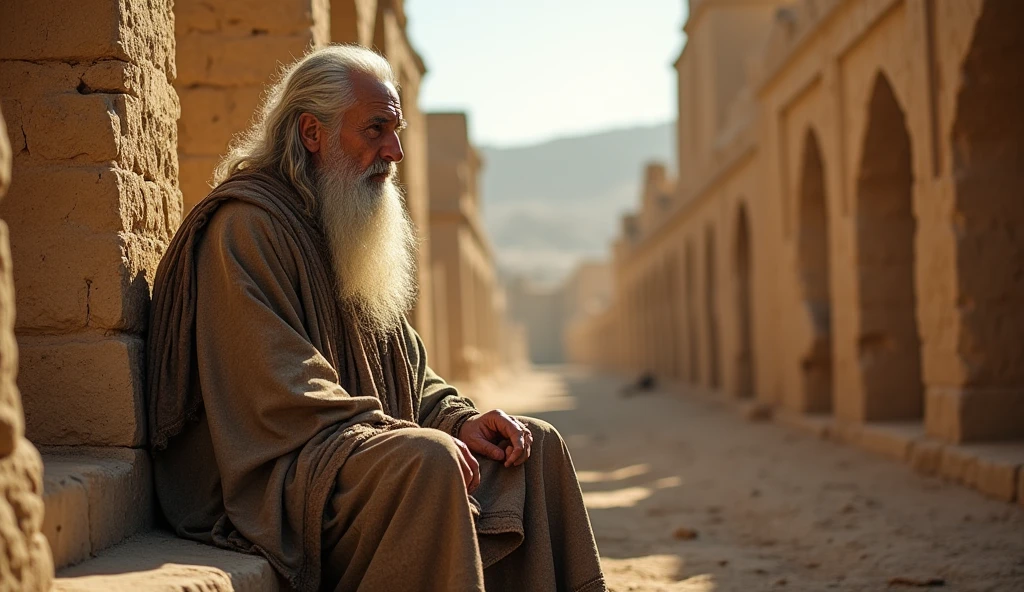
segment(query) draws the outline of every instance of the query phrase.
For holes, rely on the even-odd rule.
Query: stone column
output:
[[[115,2],[108,0],[6,0],[0,4],[0,93],[13,144],[13,184],[0,212],[11,224],[11,254],[17,271],[17,333],[21,356],[20,384],[23,395],[28,437],[37,444],[141,446],[145,442],[143,406],[144,338],[151,282],[161,254],[180,217],[180,196],[177,188],[176,125],[179,107],[171,81],[174,75],[174,46],[171,1]]]
[[[53,574],[53,564],[49,546],[41,530],[43,520],[42,483],[42,461],[34,446],[25,439],[21,399],[15,380],[17,368],[18,350],[14,335],[15,301],[11,259],[6,225],[0,221],[0,550],[0,590],[18,590],[32,592],[49,590]],[[10,184],[11,150],[2,116],[0,116],[0,198]]]
[[[178,70],[175,85],[181,101],[181,118],[178,124],[180,172],[180,183],[186,212],[208,193],[213,170],[225,152],[232,137],[246,129],[259,105],[262,93],[281,67],[302,56],[309,48],[324,46],[329,40],[330,10],[326,0],[222,0],[215,2],[200,0],[177,0],[174,4]]]

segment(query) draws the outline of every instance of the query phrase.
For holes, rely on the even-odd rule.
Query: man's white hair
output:
[[[398,86],[395,74],[387,60],[375,52],[357,45],[332,45],[311,51],[298,61],[284,69],[278,81],[270,87],[252,125],[243,133],[233,139],[228,152],[214,171],[214,186],[218,185],[240,170],[252,168],[274,173],[291,182],[302,198],[308,211],[312,213],[318,209],[316,194],[317,185],[313,158],[300,139],[299,116],[303,113],[310,113],[329,129],[335,128],[341,115],[354,104],[352,73],[367,74],[382,82]]]

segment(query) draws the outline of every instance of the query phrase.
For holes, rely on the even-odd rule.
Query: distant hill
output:
[[[637,206],[643,165],[652,160],[662,161],[674,169],[674,131],[672,123],[623,129],[570,138],[558,139],[536,145],[510,148],[483,148],[484,164],[482,184],[485,223],[496,248],[499,264],[505,274],[523,275],[542,283],[558,282],[582,257],[602,257],[617,231],[619,215]]]

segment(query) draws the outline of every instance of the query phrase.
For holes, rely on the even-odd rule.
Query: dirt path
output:
[[[986,499],[973,491],[914,474],[905,466],[773,424],[746,422],[729,408],[705,397],[665,392],[626,398],[618,394],[620,383],[579,371],[561,369],[535,372],[516,382],[475,393],[479,406],[535,416],[553,423],[569,441],[612,590],[731,592],[768,590],[851,591],[928,589],[908,585],[940,580],[945,584],[934,589],[962,591],[1024,591],[1024,508]],[[890,585],[892,578],[905,578],[908,584]]]

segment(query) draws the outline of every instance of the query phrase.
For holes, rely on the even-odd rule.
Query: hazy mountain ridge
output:
[[[619,216],[637,205],[644,164],[652,160],[662,161],[674,169],[674,129],[671,123],[615,130],[582,136],[558,139],[536,145],[510,148],[483,148],[484,165],[482,184],[485,223],[496,249],[502,271],[546,282],[559,280],[580,258],[605,256],[610,241],[617,232]]]

